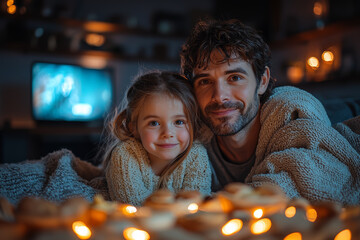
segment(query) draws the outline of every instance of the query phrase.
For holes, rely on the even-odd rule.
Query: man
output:
[[[360,149],[356,149],[337,131],[332,127],[325,110],[319,101],[310,94],[294,87],[278,87],[272,92],[274,82],[270,74],[270,49],[255,30],[237,20],[217,21],[199,22],[184,45],[181,52],[182,72],[192,83],[202,114],[203,119],[214,135],[207,148],[213,169],[212,190],[217,192],[230,182],[244,182],[257,187],[266,182],[280,186],[290,198],[304,197],[312,202],[325,201],[334,201],[349,205],[360,203]]]

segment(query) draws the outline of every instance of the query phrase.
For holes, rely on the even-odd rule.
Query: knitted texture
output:
[[[141,144],[141,143],[134,139],[129,139],[122,142],[114,149],[111,158],[105,169],[109,192],[111,199],[114,200],[138,206],[142,205],[145,199],[155,191],[158,187],[160,177],[153,173],[148,156],[146,151]],[[211,174],[210,167],[206,150],[201,144],[194,143],[187,157],[171,174],[168,181],[167,188],[172,192],[176,193],[182,190],[197,190],[205,195],[209,195],[211,190]]]
[[[260,119],[261,123],[255,163],[245,182],[258,186],[265,182],[279,185],[290,198],[304,197],[314,203],[322,201],[331,201],[338,202],[344,205],[355,205],[360,203],[360,156],[358,150],[360,135],[348,128],[347,132],[356,144],[350,144],[345,137],[333,128],[322,104],[308,92],[292,87],[277,87],[270,99],[262,106]],[[360,127],[360,117],[351,124]]]
[[[66,149],[63,149],[49,154],[39,160],[28,160],[20,163],[4,164],[0,164],[0,196],[8,199],[11,203],[16,204],[24,197],[39,197],[56,202],[60,202],[66,199],[77,196],[81,196],[90,201],[96,193],[103,194],[106,199],[108,198],[106,182],[101,170],[87,162],[75,157],[71,151]]]

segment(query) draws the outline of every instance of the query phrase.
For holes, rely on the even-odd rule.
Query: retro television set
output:
[[[92,69],[77,65],[59,63],[41,62],[34,62],[31,67],[31,86],[32,116],[36,123],[46,123],[85,124],[100,125],[113,105],[114,91],[113,73],[111,69],[106,68],[102,69]]]

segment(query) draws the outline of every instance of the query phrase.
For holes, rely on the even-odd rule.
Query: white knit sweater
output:
[[[312,202],[333,201],[348,205],[360,205],[360,154],[356,148],[360,146],[360,134],[352,131],[351,140],[349,133],[343,135],[338,125],[338,131],[332,127],[323,105],[311,94],[293,87],[278,87],[268,101],[262,106],[260,119],[261,126],[256,154],[255,164],[245,181],[256,187],[266,182],[279,185],[290,198],[304,197]],[[354,118],[351,123],[360,129],[360,118]]]
[[[147,153],[139,141],[131,139],[122,142],[114,148],[110,160],[105,169],[105,172],[110,196],[112,200],[130,204],[137,206],[141,206],[144,200],[155,191],[158,187],[160,177],[153,173]],[[187,157],[173,172],[170,176],[168,181],[167,188],[172,192],[176,193],[182,190],[197,190],[205,195],[209,195],[211,190],[211,172],[206,149],[200,144],[194,143]]]

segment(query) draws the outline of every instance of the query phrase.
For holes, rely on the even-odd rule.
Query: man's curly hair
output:
[[[215,50],[220,52],[224,57],[224,61],[230,60],[232,56],[235,56],[249,62],[253,69],[258,85],[266,67],[270,67],[271,53],[269,47],[255,29],[243,24],[243,23],[236,19],[230,19],[232,20],[216,21],[217,20],[200,21],[195,25],[192,32],[182,47],[180,55],[181,59],[181,71],[191,82],[194,68],[199,68],[206,69],[211,60],[211,53]],[[270,96],[275,80],[271,77],[267,89],[260,99],[262,103]]]

